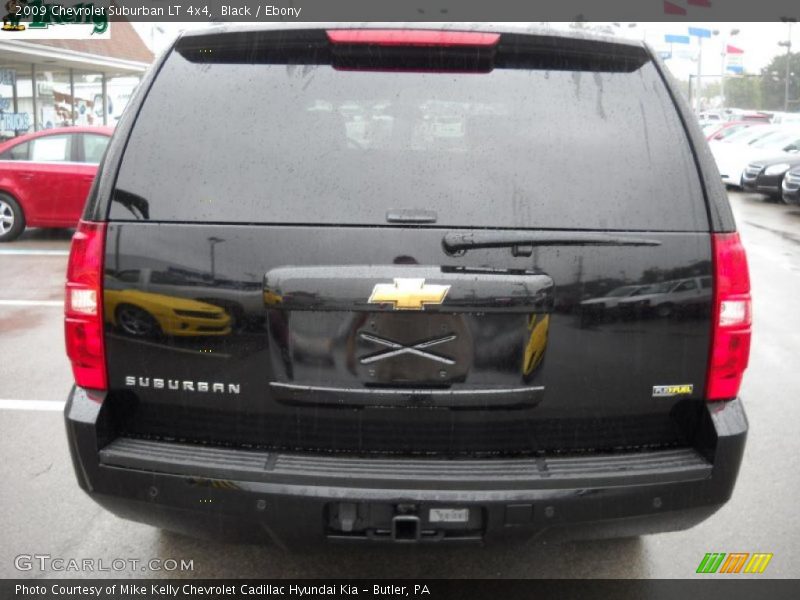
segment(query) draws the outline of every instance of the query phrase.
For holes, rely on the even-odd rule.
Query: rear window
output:
[[[28,160],[30,143],[28,141],[14,146],[0,155],[0,160]]]
[[[741,131],[747,128],[747,125],[739,125],[735,126],[732,126],[722,130],[715,137],[715,139],[723,139],[728,138]]]
[[[49,162],[66,162],[71,160],[72,156],[72,145],[73,135],[52,135],[34,139],[31,143],[30,160],[34,161]]]
[[[110,139],[108,136],[93,134],[83,134],[83,156],[84,162],[96,164],[100,162]]]
[[[766,149],[773,148],[780,148],[797,143],[800,132],[793,130],[787,131],[777,131],[763,137],[752,143],[753,147]]]
[[[492,68],[484,72],[336,68],[330,64],[276,64],[272,62],[204,62],[174,51],[167,59],[144,102],[130,136],[119,172],[110,214],[111,219],[222,223],[387,224],[387,212],[410,209],[434,211],[437,219],[429,226],[602,229],[687,231],[708,228],[702,192],[689,143],[671,99],[654,65],[644,60],[632,69],[593,69],[591,61],[544,61],[545,68]]]

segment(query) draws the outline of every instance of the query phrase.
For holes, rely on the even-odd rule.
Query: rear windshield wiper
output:
[[[587,232],[533,231],[488,231],[486,232],[448,232],[442,239],[443,249],[449,254],[460,254],[472,249],[510,247],[515,256],[529,256],[535,246],[658,246],[662,244],[658,240],[601,233]]]

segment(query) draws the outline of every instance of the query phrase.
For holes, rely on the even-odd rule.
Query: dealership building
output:
[[[0,141],[21,134],[53,127],[76,125],[114,125],[153,58],[152,53],[128,21],[111,21],[109,25],[111,35],[101,39],[27,39],[23,36],[0,32]]]

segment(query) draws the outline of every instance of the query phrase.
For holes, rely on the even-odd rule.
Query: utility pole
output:
[[[697,70],[696,95],[696,105],[695,109],[698,114],[701,109],[701,100],[702,78],[702,37],[698,37],[698,53]]]
[[[727,46],[727,38],[722,40],[721,65],[720,90],[721,109],[725,109],[726,105],[725,90],[726,68]]]
[[[210,267],[211,271],[210,273],[212,284],[215,278],[215,248],[216,244],[226,241],[223,239],[215,236],[207,237],[210,247]]]
[[[725,108],[726,104],[725,89],[725,82],[727,71],[726,61],[727,55],[727,48],[730,37],[737,35],[741,31],[737,28],[735,28],[730,30],[726,36],[722,40],[721,63],[720,95],[721,99],[721,108]]]
[[[696,104],[695,108],[696,112],[700,112],[701,104],[702,76],[702,44],[703,38],[710,38],[712,35],[712,31],[707,29],[690,27],[688,29],[689,35],[697,38],[698,44],[697,74],[696,93]]]
[[[784,112],[788,112],[789,102],[789,89],[790,73],[791,51],[792,43],[791,39],[792,27],[792,22],[788,22],[788,36],[786,42],[781,43],[781,45],[785,45],[786,49],[786,60],[784,94]]]

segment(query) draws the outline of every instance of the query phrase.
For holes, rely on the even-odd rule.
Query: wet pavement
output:
[[[0,394],[0,518],[0,577],[80,576],[74,572],[16,570],[14,557],[38,554],[52,557],[102,560],[105,566],[120,558],[129,564],[120,571],[85,573],[90,576],[160,577],[164,576],[205,577],[691,577],[706,552],[769,552],[775,555],[762,577],[799,577],[800,526],[796,517],[800,483],[796,462],[800,452],[800,367],[800,208],[767,203],[757,195],[731,193],[741,235],[749,253],[754,301],[755,321],[751,361],[742,392],[751,427],[745,458],[732,501],[707,521],[688,531],[623,540],[547,544],[537,541],[505,547],[325,546],[310,554],[292,554],[275,547],[198,541],[119,519],[95,505],[76,485],[69,458],[59,404],[64,401],[71,385],[71,374],[64,352],[61,300],[69,232],[29,231],[15,243],[0,245]],[[192,561],[193,570],[170,572],[129,567],[131,558],[145,562],[154,558]]]

